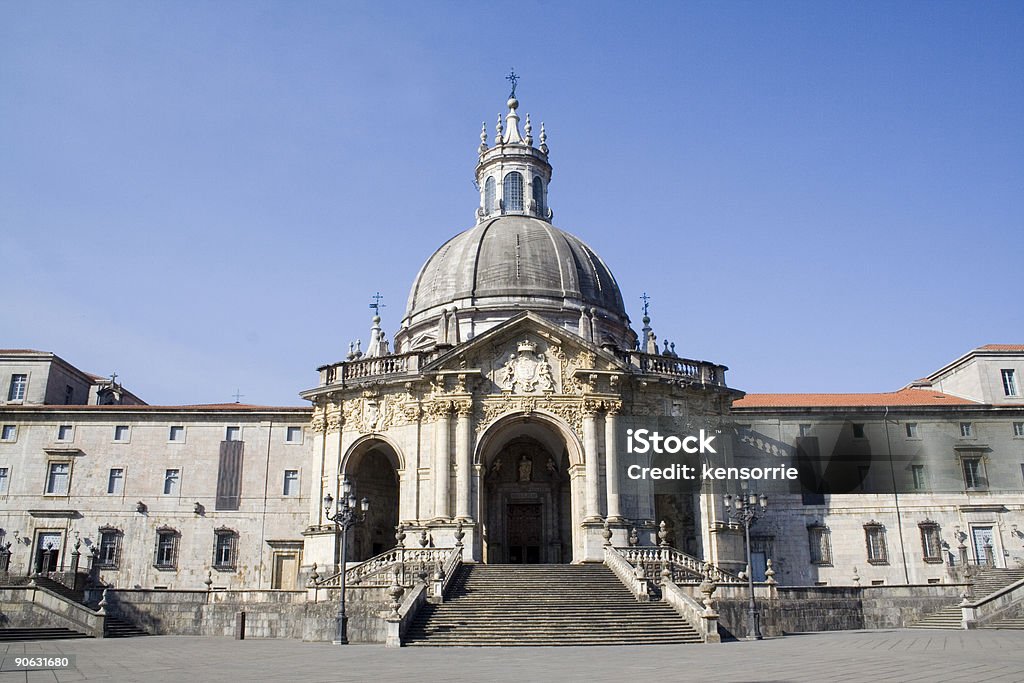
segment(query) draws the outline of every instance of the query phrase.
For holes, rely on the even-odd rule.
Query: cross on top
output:
[[[114,373],[112,373],[110,378],[112,384],[116,383],[116,378],[117,380],[118,375],[115,371]]]
[[[514,98],[516,89],[517,81],[521,78],[514,73],[514,68],[512,68],[509,75],[505,77],[511,84],[511,91],[510,98]]]
[[[643,312],[644,316],[648,316],[648,310],[650,298],[645,291],[640,298],[643,300]]]
[[[234,395],[233,395],[235,399],[235,403],[240,403],[240,399],[245,396],[241,394],[240,395],[240,390],[236,388],[236,391]]]
[[[386,305],[381,303],[381,301],[384,297],[377,291],[371,298],[375,300],[369,304],[369,308],[374,309],[376,315],[380,315],[380,308],[386,307]]]

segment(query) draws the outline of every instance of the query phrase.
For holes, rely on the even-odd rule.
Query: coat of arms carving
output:
[[[537,353],[537,344],[527,340],[523,340],[517,346],[517,353],[512,353],[500,372],[499,383],[502,388],[510,391],[524,393],[533,393],[539,391],[552,393],[555,389],[555,384],[550,363],[543,353]]]

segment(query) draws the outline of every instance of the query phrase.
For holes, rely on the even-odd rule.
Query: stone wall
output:
[[[930,584],[905,586],[831,587],[777,587],[769,598],[759,586],[757,602],[760,614],[761,633],[765,636],[776,636],[802,632],[907,627],[927,614],[957,602],[965,586],[957,584]],[[716,594],[715,606],[720,615],[720,632],[723,638],[743,638],[747,635],[749,599],[740,595],[738,589],[728,589],[721,595]]]
[[[112,589],[107,592],[108,613],[142,627],[150,633],[160,635],[191,635],[235,637],[238,613],[245,612],[246,638],[286,638],[313,641],[330,641],[336,636],[337,590],[319,590],[316,602],[307,602],[307,591],[190,591],[127,589]],[[389,599],[384,588],[350,588],[347,592],[348,637],[351,642],[384,642],[386,634],[383,620],[379,618],[379,613],[385,610]]]
[[[897,586],[866,586],[861,589],[865,623],[864,628],[874,629],[906,627],[928,614],[937,611],[946,606],[958,604],[961,600],[960,595],[968,587],[963,584],[931,584],[927,585]]]

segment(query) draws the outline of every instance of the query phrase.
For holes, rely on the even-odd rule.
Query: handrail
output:
[[[960,604],[964,628],[969,629],[975,628],[982,623],[992,621],[1013,606],[1024,601],[1024,579],[1021,579],[978,600],[970,602],[965,598]]]
[[[615,548],[624,558],[628,562],[633,566],[642,565],[649,576],[659,575],[665,565],[670,570],[673,582],[700,582],[705,576],[710,564],[669,546],[629,546]],[[716,580],[721,583],[744,583],[740,578],[715,566],[717,574]]]
[[[604,547],[604,562],[630,591],[638,601],[645,602],[650,600],[649,583],[644,575],[638,576],[634,567],[622,554],[618,548],[608,545]]]
[[[452,548],[443,566],[443,580],[441,588],[441,597],[447,595],[449,587],[454,577],[462,563],[463,553],[463,547],[461,544]]]
[[[451,548],[415,548],[395,547],[346,570],[346,583],[351,586],[388,587],[397,569],[399,584],[408,588],[413,585],[421,568],[430,573],[439,562],[447,561]],[[341,572],[340,571],[313,582],[311,588],[339,588]]]

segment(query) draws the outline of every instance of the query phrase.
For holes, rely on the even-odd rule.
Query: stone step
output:
[[[0,630],[0,642],[28,641],[41,640],[72,639],[88,638],[88,635],[66,628],[6,628]]]

